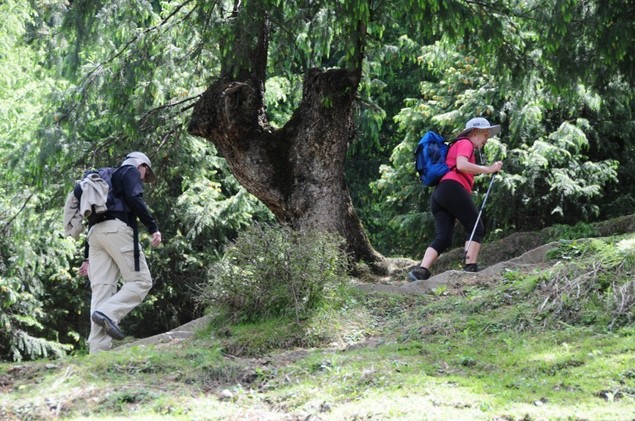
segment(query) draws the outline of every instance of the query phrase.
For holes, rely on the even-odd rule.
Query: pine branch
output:
[[[148,34],[159,30],[163,26],[188,4],[193,2],[195,0],[186,0],[172,11],[169,15],[158,24],[146,29],[142,32],[131,39],[110,57],[104,61],[100,63],[83,77],[77,85],[81,87],[82,97],[84,99],[86,89],[92,82],[95,79],[94,76],[108,65],[121,56],[127,51],[129,47]],[[66,119],[67,119],[72,112],[82,101],[77,101],[65,114],[59,117],[56,121],[57,124]],[[191,10],[181,22],[190,16],[193,12]]]
[[[82,79],[79,84],[81,85],[96,72],[103,67],[113,61],[124,53],[128,48],[128,47],[134,43],[142,37],[161,28],[165,24],[184,7],[195,0],[187,0],[180,5],[169,15],[162,21],[158,24],[147,29],[130,40],[118,51],[115,54],[105,61],[99,64]]]

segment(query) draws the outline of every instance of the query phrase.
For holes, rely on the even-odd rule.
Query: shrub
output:
[[[548,254],[549,258],[560,259],[568,263],[554,266],[548,281],[539,286],[539,290],[543,297],[538,313],[569,324],[604,325],[612,329],[630,324],[633,320],[633,309],[635,305],[635,284],[632,278],[632,274],[635,267],[635,248],[631,239],[615,243],[611,240],[602,240],[594,239],[579,241],[561,241],[559,247]]]
[[[200,301],[204,306],[213,306],[235,321],[250,322],[277,317],[293,317],[298,321],[305,319],[329,297],[335,294],[338,286],[346,279],[347,259],[343,249],[343,240],[336,235],[315,232],[295,231],[285,226],[256,225],[240,234],[236,240],[226,248],[223,258],[211,268],[209,281],[202,289]]]

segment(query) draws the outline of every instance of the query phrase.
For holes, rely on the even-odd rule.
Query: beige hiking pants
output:
[[[117,219],[113,219],[96,224],[91,228],[88,234],[89,250],[89,277],[92,291],[90,313],[98,310],[118,324],[120,320],[143,301],[152,286],[152,280],[144,254],[141,250],[139,259],[140,271],[135,273],[134,266],[133,230],[125,223]],[[112,339],[106,334],[104,329],[91,321],[91,328],[88,340],[90,354],[112,348]],[[123,284],[117,291],[117,282],[121,276]]]

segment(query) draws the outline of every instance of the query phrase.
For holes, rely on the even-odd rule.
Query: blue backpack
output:
[[[418,144],[415,151],[415,167],[421,181],[424,185],[429,187],[437,185],[442,177],[451,170],[446,163],[446,159],[449,146],[441,135],[433,131],[427,131]]]

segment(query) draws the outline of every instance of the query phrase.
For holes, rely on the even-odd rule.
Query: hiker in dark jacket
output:
[[[79,269],[80,275],[88,275],[92,289],[91,304],[91,328],[88,340],[90,354],[112,348],[112,338],[123,339],[124,335],[118,325],[121,319],[142,302],[152,286],[152,280],[146,260],[138,241],[137,218],[143,223],[152,237],[151,246],[158,247],[162,240],[157,223],[149,211],[143,197],[143,182],[153,182],[156,178],[151,168],[151,163],[147,156],[140,152],[132,152],[126,156],[120,167],[113,171],[111,180],[114,203],[109,203],[108,210],[96,220],[89,221],[88,244],[89,248],[88,257]],[[120,276],[123,281],[122,287],[117,291],[117,281]]]
[[[501,129],[499,125],[492,126],[485,118],[477,117],[468,121],[464,130],[455,138],[459,139],[451,145],[448,151],[446,162],[451,171],[444,175],[435,189],[431,198],[431,209],[435,222],[435,238],[426,250],[420,266],[411,270],[408,274],[410,281],[424,280],[431,277],[430,268],[440,255],[451,246],[456,219],[462,224],[468,236],[474,231],[472,242],[466,237],[466,253],[464,270],[470,272],[478,272],[477,260],[482,239],[486,233],[482,221],[478,221],[478,211],[471,199],[474,176],[480,174],[491,174],[499,172],[502,167],[502,162],[498,161],[488,166],[476,165],[474,149],[482,149],[490,137],[497,135]]]

